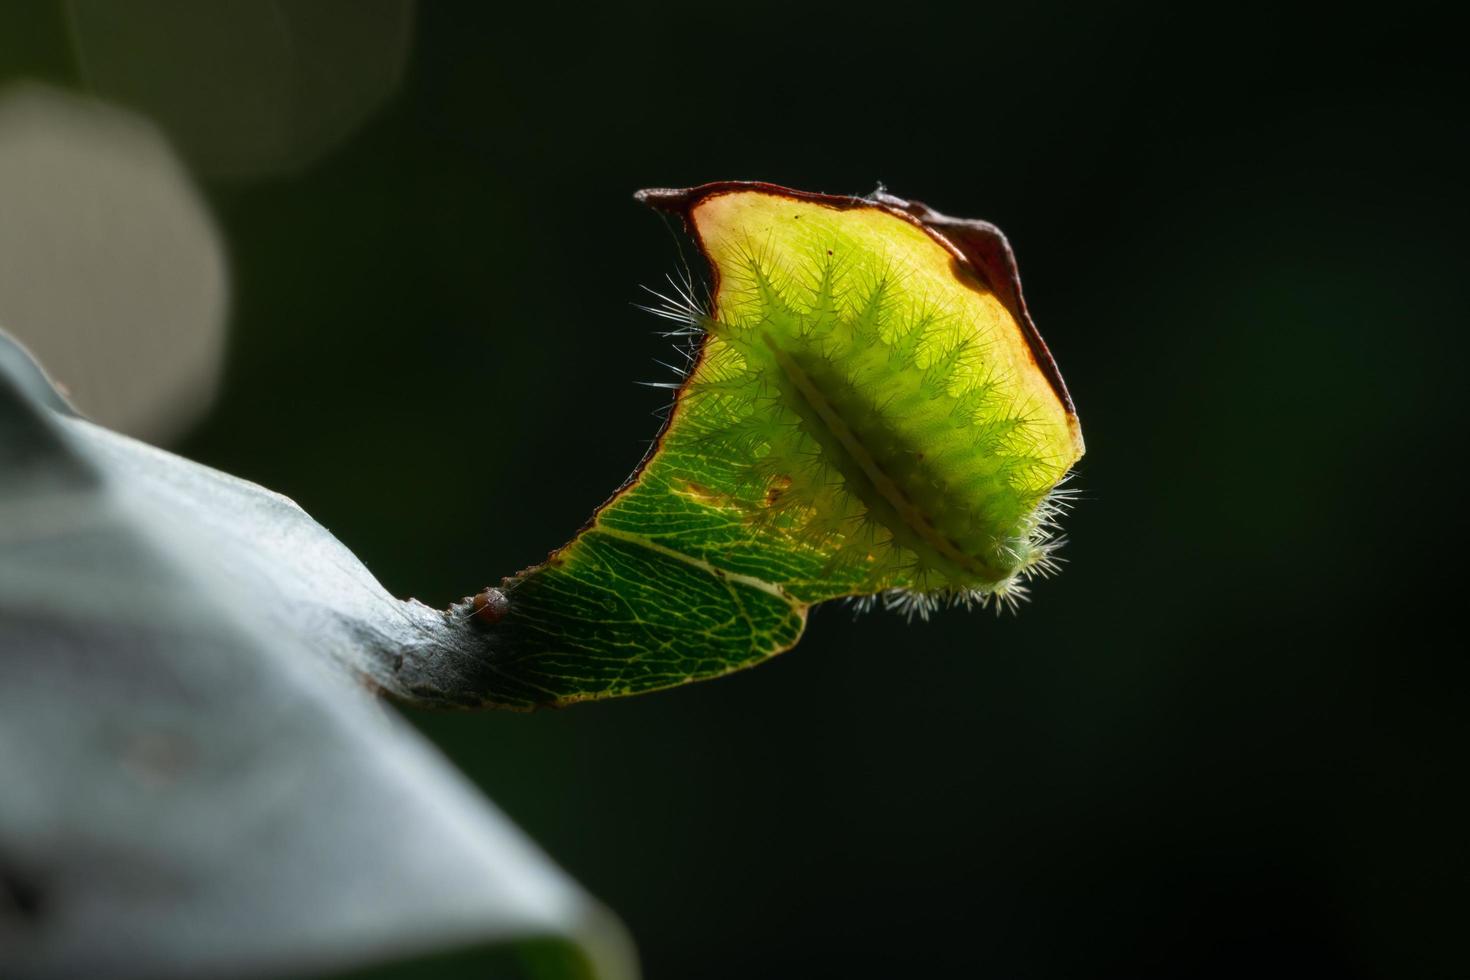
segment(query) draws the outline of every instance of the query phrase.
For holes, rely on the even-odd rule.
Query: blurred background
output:
[[[747,177],[842,194],[888,189],[1004,228],[1016,248],[1030,306],[1071,387],[1087,438],[1066,571],[1015,618],[950,612],[925,625],[822,607],[800,647],[755,670],[688,689],[531,715],[413,714],[419,726],[562,865],[626,920],[651,977],[1238,975],[1279,969],[1350,977],[1465,976],[1465,662],[1458,616],[1464,330],[1465,64],[1442,7],[1398,3],[1368,19],[1295,7],[973,5],[946,13],[872,8],[509,5],[388,0],[294,3],[21,0],[0,11],[0,318],[97,419],[294,497],[400,594],[441,606],[540,559],[570,536],[641,458],[667,394],[633,384],[664,379],[669,344],[631,303],[679,264],[676,237],[629,196],[638,187]]]

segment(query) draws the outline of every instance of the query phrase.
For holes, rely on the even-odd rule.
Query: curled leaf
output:
[[[938,603],[1013,603],[1025,594],[1025,579],[1055,570],[1053,524],[1065,501],[1056,489],[1084,450],[1077,419],[1059,372],[1026,311],[1009,246],[993,225],[951,218],[886,194],[860,199],[801,193],[763,184],[721,183],[684,191],[644,191],[639,199],[680,216],[709,262],[714,288],[708,303],[684,283],[655,310],[698,344],[665,430],[636,473],[573,540],[542,565],[507,580],[508,612],[495,628],[501,644],[492,658],[496,704],[558,703],[635,693],[727,673],[789,648],[800,637],[809,605],[832,598],[881,596],[888,606],[926,616]]]

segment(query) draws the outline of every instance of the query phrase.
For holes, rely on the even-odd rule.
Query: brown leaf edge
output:
[[[678,216],[707,259],[708,255],[690,218],[694,207],[706,199],[728,193],[753,191],[841,209],[868,207],[890,213],[920,227],[952,255],[958,267],[988,287],[1020,324],[1032,358],[1059,398],[1068,415],[1076,417],[1075,407],[1051,352],[1036,327],[1025,302],[1014,252],[1001,229],[989,222],[946,215],[921,202],[902,199],[881,188],[865,198],[800,191],[761,181],[720,181],[685,189],[652,188],[635,192],[634,199],[653,208]]]

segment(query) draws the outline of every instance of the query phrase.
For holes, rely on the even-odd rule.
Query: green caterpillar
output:
[[[682,201],[685,218],[711,263],[716,281],[713,304],[706,310],[686,293],[658,311],[703,335],[696,362],[682,389],[673,426],[684,425],[707,445],[725,446],[739,490],[719,503],[743,509],[752,533],[781,535],[829,558],[823,573],[854,581],[853,594],[882,594],[888,606],[925,616],[939,602],[982,603],[1025,598],[1024,579],[1057,570],[1055,523],[1068,498],[1059,485],[1083,450],[1075,416],[1054,367],[1023,311],[1009,309],[979,269],[942,233],[891,203],[803,195],[758,184],[700,188]]]

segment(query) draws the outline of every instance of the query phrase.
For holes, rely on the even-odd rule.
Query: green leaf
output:
[[[284,497],[100,428],[76,416],[20,348],[0,332],[0,975],[15,977],[311,976],[410,965],[440,955],[477,968],[522,966],[522,975],[624,978],[637,973],[627,939],[615,920],[568,879],[412,729],[381,706],[373,691],[436,683],[448,689],[484,648],[441,613],[393,599],[333,536]]]
[[[626,695],[729,673],[786,650],[799,640],[810,604],[835,598],[879,595],[891,607],[925,616],[940,603],[1013,603],[1025,595],[1024,579],[1055,570],[1053,523],[1065,500],[1056,489],[1083,450],[1076,414],[1052,359],[1027,315],[1009,246],[993,225],[954,219],[887,195],[858,199],[806,194],[762,184],[725,183],[688,190],[642,192],[640,199],[680,215],[710,263],[715,289],[710,303],[697,301],[689,284],[678,284],[659,313],[698,339],[691,368],[656,446],[626,485],[596,513],[580,535],[543,564],[506,581],[507,609],[492,628],[500,643],[490,655],[491,703],[518,707]]]

